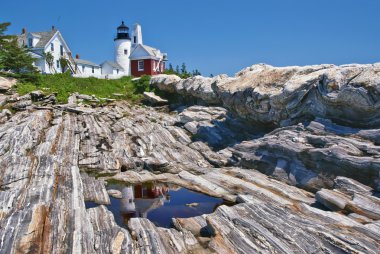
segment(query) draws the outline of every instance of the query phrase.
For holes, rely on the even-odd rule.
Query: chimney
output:
[[[53,24],[52,29],[52,31],[55,31],[55,26]]]
[[[80,59],[80,55],[78,54],[76,54],[75,58],[78,59]]]
[[[26,28],[24,28],[26,27],[22,28],[22,33],[20,34],[26,34]]]

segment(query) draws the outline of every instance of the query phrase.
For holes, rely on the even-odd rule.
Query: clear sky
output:
[[[156,47],[167,53],[172,64],[186,63],[190,69],[198,68],[203,75],[227,73],[231,75],[243,68],[256,63],[266,63],[277,66],[331,63],[335,64],[380,62],[380,0],[190,0],[132,0],[57,0],[1,0],[0,9],[0,22],[8,21],[13,22],[8,33],[19,33],[24,26],[29,31],[45,31],[50,29],[53,24],[59,28],[74,54],[79,53],[81,57],[98,63],[113,59],[113,39],[116,28],[123,19],[131,28],[133,23],[140,23],[142,28],[144,44]]]

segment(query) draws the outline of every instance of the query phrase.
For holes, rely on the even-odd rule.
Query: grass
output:
[[[81,94],[94,95],[103,102],[102,98],[120,99],[129,100],[133,102],[141,101],[143,92],[152,90],[149,85],[150,76],[143,76],[139,81],[132,81],[132,77],[123,77],[119,79],[113,80],[99,79],[91,77],[92,78],[77,78],[65,73],[66,74],[43,75],[37,74],[32,80],[28,79],[20,79],[16,86],[16,90],[20,95],[24,95],[36,90],[41,90],[48,94],[53,93],[57,93],[57,98],[60,103],[67,103],[67,100],[71,93],[77,92]],[[116,96],[112,94],[120,94],[123,96]]]

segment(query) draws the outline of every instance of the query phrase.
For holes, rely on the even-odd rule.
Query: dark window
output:
[[[128,50],[126,49],[124,49],[124,54],[127,55],[128,55]]]
[[[92,67],[92,73],[94,73],[94,67]]]
[[[83,64],[82,66],[82,72],[86,71],[85,70],[85,66]]]
[[[139,60],[138,63],[138,71],[144,71],[144,60]]]
[[[63,51],[63,47],[64,46],[60,45],[60,54],[62,57],[64,52]]]
[[[33,40],[34,39],[30,38],[28,40],[28,46],[31,47],[33,46]]]
[[[51,51],[54,51],[54,44],[52,42],[50,46],[51,46]]]
[[[119,74],[119,69],[115,70],[117,71],[117,74]]]
[[[60,62],[61,61],[57,60],[56,61],[57,68],[60,68]]]
[[[137,41],[137,39],[135,35],[134,37],[134,43],[138,42]]]

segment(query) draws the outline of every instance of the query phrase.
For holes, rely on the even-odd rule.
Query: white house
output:
[[[18,42],[20,46],[26,47],[30,49],[30,53],[36,60],[34,64],[38,68],[41,73],[45,73],[49,74],[54,73],[61,73],[63,72],[60,59],[62,58],[66,59],[68,64],[67,69],[76,74],[75,63],[70,50],[61,33],[57,30],[53,26],[51,31],[45,32],[26,32],[26,29],[24,28],[21,35],[18,35]],[[53,60],[51,64],[47,63],[46,58],[46,54],[50,54],[49,53],[53,56]]]
[[[92,76],[97,77],[101,77],[102,73],[102,67],[99,65],[90,61],[82,59],[81,60],[78,54],[77,54],[74,60],[75,64],[76,64],[77,72],[80,75],[84,77],[88,77]]]
[[[110,61],[106,61],[101,64],[102,72],[103,75],[115,75],[124,76],[127,74],[123,71],[125,70],[117,63]]]

